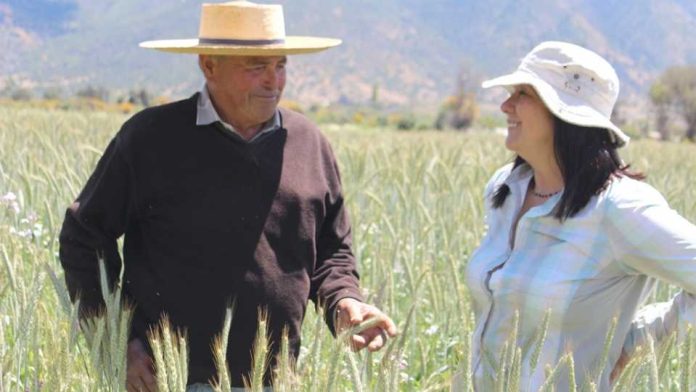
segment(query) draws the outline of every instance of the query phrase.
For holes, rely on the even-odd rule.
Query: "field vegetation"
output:
[[[340,162],[345,192],[354,227],[354,242],[366,297],[391,315],[402,333],[378,354],[352,353],[331,336],[311,306],[306,315],[301,356],[293,368],[285,355],[275,373],[278,391],[470,391],[470,342],[473,325],[470,300],[462,278],[467,260],[483,234],[482,193],[485,182],[497,167],[511,160],[499,135],[481,131],[464,133],[431,131],[400,133],[393,131],[326,127]],[[125,338],[128,318],[117,301],[111,300],[106,318],[79,329],[75,308],[69,301],[57,255],[57,238],[65,209],[77,195],[108,142],[125,119],[122,114],[0,107],[0,356],[0,391],[123,391]],[[691,182],[696,169],[696,145],[641,140],[629,145],[623,157],[649,176],[647,180],[661,191],[675,209],[696,223],[696,189]],[[691,391],[696,388],[696,342],[691,335],[649,346],[630,364],[616,386],[616,390],[658,390]],[[186,373],[186,342],[165,326],[153,335],[161,390],[179,391]],[[512,348],[500,355],[506,370],[499,384],[501,392],[519,387],[519,352]],[[256,372],[249,379],[251,389],[260,390],[259,375],[264,366],[265,335],[258,336]],[[663,301],[675,293],[675,287],[660,285],[651,300]],[[552,378],[554,367],[567,366],[573,362],[569,356],[557,364],[548,364]],[[575,386],[558,386],[564,390],[576,390]],[[225,380],[224,367],[221,363],[221,380]],[[577,387],[592,390],[592,384]]]

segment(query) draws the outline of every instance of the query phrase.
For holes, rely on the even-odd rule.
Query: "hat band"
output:
[[[279,44],[284,44],[286,39],[282,38],[278,39],[258,40],[230,39],[203,38],[202,38],[199,38],[199,44],[225,45],[248,46],[257,46]]]

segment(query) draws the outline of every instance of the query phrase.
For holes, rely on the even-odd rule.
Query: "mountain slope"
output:
[[[326,103],[341,100],[364,102],[370,99],[374,86],[379,86],[381,102],[404,105],[435,103],[450,92],[462,65],[468,67],[472,85],[478,84],[473,80],[512,70],[524,54],[540,41],[550,39],[565,40],[588,46],[606,57],[616,66],[627,93],[644,93],[655,76],[669,65],[696,63],[696,2],[689,0],[565,0],[491,1],[485,0],[280,0],[285,8],[287,32],[292,35],[316,35],[343,38],[344,45],[318,55],[292,57],[287,96],[307,102]],[[138,41],[152,39],[196,37],[201,0],[173,0],[145,3],[139,0],[121,0],[114,2],[87,0],[0,0],[0,50],[8,54],[0,60],[0,74],[34,81],[40,86],[60,86],[69,90],[88,84],[123,90],[140,87],[174,96],[185,96],[201,84],[194,56],[166,54],[137,48]]]

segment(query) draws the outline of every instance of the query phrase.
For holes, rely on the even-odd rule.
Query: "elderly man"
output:
[[[298,356],[302,322],[308,299],[324,306],[326,321],[332,332],[374,318],[377,325],[351,338],[355,349],[379,350],[396,331],[394,323],[376,307],[363,303],[351,245],[351,229],[343,199],[337,165],[329,145],[315,126],[302,115],[277,107],[286,81],[287,55],[320,51],[339,44],[340,40],[308,37],[285,37],[282,7],[242,1],[203,5],[199,39],[151,41],[140,46],[168,51],[199,54],[199,65],[206,82],[201,91],[186,100],[144,110],[126,122],[106,150],[79,197],[68,209],[62,230],[60,254],[71,296],[82,300],[83,313],[97,311],[102,303],[98,287],[98,257],[103,257],[112,283],[122,266],[116,240],[123,234],[124,296],[136,305],[128,351],[128,391],[156,390],[146,331],[166,313],[175,326],[186,328],[189,340],[189,384],[204,385],[216,376],[210,345],[221,330],[226,307],[232,300],[237,304],[229,337],[228,363],[233,387],[241,387],[250,370],[252,343],[256,333],[258,309],[268,311],[271,357],[276,355],[283,329],[287,327],[292,355]]]

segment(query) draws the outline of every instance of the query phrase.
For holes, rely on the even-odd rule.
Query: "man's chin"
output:
[[[260,124],[263,124],[267,122],[273,118],[275,114],[277,109],[277,105],[273,105],[266,108],[267,109],[257,111],[255,116],[253,117],[257,119]]]

